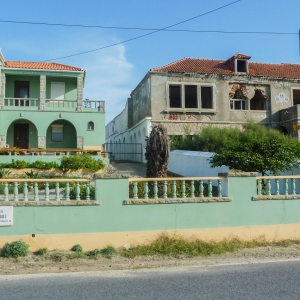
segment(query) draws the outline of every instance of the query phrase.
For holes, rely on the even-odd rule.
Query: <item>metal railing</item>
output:
[[[169,177],[167,178],[129,178],[129,195],[131,199],[146,199],[150,198],[157,199],[161,198],[165,199],[170,198],[184,198],[207,197],[222,197],[222,181],[226,178],[220,177],[184,177],[180,178],[176,177]]]
[[[21,201],[59,201],[63,200],[67,201],[72,200],[90,200],[91,188],[90,184],[90,180],[86,179],[33,179],[0,179],[0,189],[1,187],[0,201]],[[86,199],[81,199],[80,197],[81,189],[85,189]],[[71,199],[70,195],[74,195],[73,199]]]

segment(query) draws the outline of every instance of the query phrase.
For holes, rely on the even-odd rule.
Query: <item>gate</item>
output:
[[[108,154],[109,159],[112,161],[123,161],[142,162],[143,158],[142,143],[105,143],[105,149]]]

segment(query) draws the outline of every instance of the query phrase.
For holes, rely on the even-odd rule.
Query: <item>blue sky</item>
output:
[[[300,0],[277,1],[271,0],[242,0],[229,6],[172,28],[177,29],[206,30],[245,32],[254,31],[295,33],[290,35],[252,34],[197,33],[183,32],[159,32],[133,41],[90,53],[62,59],[57,58],[95,49],[136,37],[151,31],[69,27],[17,24],[0,22],[0,47],[6,60],[41,61],[53,59],[57,62],[87,69],[87,75],[84,96],[92,100],[106,100],[106,122],[108,122],[124,108],[125,103],[131,92],[151,68],[162,66],[185,57],[199,58],[226,59],[238,52],[252,56],[251,61],[256,62],[276,63],[287,62],[300,64],[299,41],[298,33],[300,28],[299,16]],[[218,8],[235,1],[219,0],[187,0],[183,1],[175,0],[88,0],[84,1],[72,0],[26,0],[1,0],[1,21],[19,21],[129,27],[152,28],[163,28]]]

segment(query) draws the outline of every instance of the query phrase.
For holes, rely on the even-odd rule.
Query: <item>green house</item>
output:
[[[101,150],[105,140],[105,101],[97,101],[83,100],[83,91],[85,80],[86,70],[76,67],[50,62],[34,62],[6,61],[0,51],[0,148],[10,148],[15,147],[26,149],[42,148],[46,149],[57,148],[79,148],[85,150]]]

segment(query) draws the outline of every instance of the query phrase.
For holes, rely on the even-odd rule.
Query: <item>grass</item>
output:
[[[241,249],[250,248],[272,246],[276,246],[287,247],[296,244],[300,244],[300,240],[267,241],[265,238],[254,239],[250,241],[243,241],[237,238],[227,239],[220,241],[205,241],[198,239],[186,239],[178,235],[172,235],[162,234],[150,243],[143,245],[137,245],[130,248],[128,250],[124,249],[120,252],[121,255],[126,257],[133,258],[137,256],[149,256],[154,255],[180,257],[182,256],[191,257],[201,256],[220,255],[229,252],[234,252]]]

